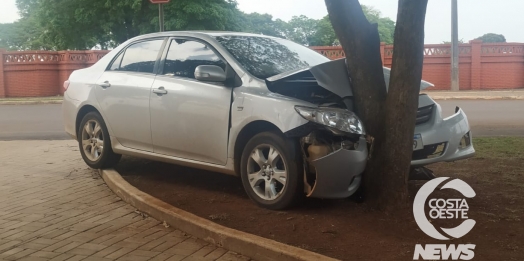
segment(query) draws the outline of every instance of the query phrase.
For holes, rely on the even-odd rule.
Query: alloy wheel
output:
[[[282,194],[285,188],[288,177],[287,164],[281,154],[274,146],[267,144],[262,144],[254,148],[254,149],[251,153],[247,166],[248,180],[254,192],[262,199],[271,201],[279,198]]]
[[[82,136],[81,134],[82,142],[82,148],[84,151],[84,153],[89,160],[94,162],[98,160],[102,156],[104,143],[104,138],[102,128],[99,122],[95,120],[88,120],[85,124],[82,130]]]

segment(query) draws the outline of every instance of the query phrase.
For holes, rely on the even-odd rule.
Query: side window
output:
[[[225,70],[226,66],[225,62],[221,60],[219,56],[209,47],[205,44],[197,41],[192,40],[176,39],[171,42],[165,63],[163,73],[165,75],[183,77],[194,79],[195,78],[194,73],[196,68],[200,65],[216,65]]]
[[[155,40],[141,42],[131,45],[119,56],[123,57],[118,57],[111,66],[109,70],[116,71],[126,71],[135,72],[154,73],[154,66],[161,48],[164,40],[159,39]]]
[[[120,67],[124,53],[125,52],[121,52],[118,56],[113,62],[114,63],[110,66],[109,70],[112,71],[117,71],[121,68]]]

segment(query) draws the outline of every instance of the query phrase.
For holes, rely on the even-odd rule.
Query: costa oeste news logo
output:
[[[459,199],[452,199],[432,198],[428,200],[431,193],[441,184],[450,178],[447,177],[441,177],[429,181],[420,188],[415,198],[413,206],[413,212],[416,223],[425,234],[435,239],[444,241],[453,238],[460,238],[464,236],[474,228],[476,222],[468,217],[469,206],[465,198]],[[424,244],[426,245],[417,244],[415,248],[413,260],[473,260],[475,244]],[[453,189],[459,192],[466,198],[473,198],[476,194],[472,188],[466,183],[459,179],[453,179],[443,185],[440,189]],[[459,226],[452,228],[440,228],[445,235],[438,231],[430,222],[427,217],[424,208],[427,201],[430,209],[428,214],[431,219],[460,219],[464,220]]]

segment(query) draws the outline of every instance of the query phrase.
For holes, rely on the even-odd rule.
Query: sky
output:
[[[458,0],[459,16],[459,38],[467,42],[486,33],[504,34],[508,42],[524,42],[524,17],[522,13],[524,9],[524,0]],[[324,0],[237,0],[240,10],[250,13],[255,12],[272,14],[273,17],[288,21],[294,16],[303,15],[316,19],[324,17],[327,13]],[[429,0],[426,18],[425,44],[448,42],[451,37],[451,0]],[[396,21],[398,0],[360,0],[361,4],[372,6],[380,11],[383,15]],[[7,23],[16,21],[19,17],[15,3],[16,0],[0,0],[0,23]]]

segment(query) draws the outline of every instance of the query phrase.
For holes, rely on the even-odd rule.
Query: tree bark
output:
[[[368,202],[371,206],[390,211],[407,205],[407,182],[412,154],[412,145],[422,68],[425,12],[428,0],[399,0],[399,9],[395,34],[395,42],[392,73],[390,80],[389,94],[386,89],[380,53],[380,41],[376,23],[371,25],[365,17],[360,4],[358,0],[325,0],[332,25],[346,54],[348,70],[353,90],[356,107],[356,112],[362,120],[368,135],[373,142],[370,148],[370,157],[364,174],[362,187]]]
[[[384,208],[392,209],[398,206],[398,202],[407,204],[408,194],[407,184],[413,147],[412,148],[418,101],[423,64],[424,34],[425,17],[428,0],[400,0],[395,31],[392,68],[388,93],[386,101],[386,135],[384,155],[385,160],[383,168],[389,172],[382,179],[383,198],[382,204]]]
[[[346,55],[348,71],[350,76],[351,87],[353,91],[356,108],[356,112],[362,120],[367,134],[373,141],[370,151],[370,156],[363,178],[362,189],[367,202],[374,206],[378,206],[379,200],[380,180],[383,172],[381,152],[385,138],[384,128],[385,124],[385,113],[386,89],[380,52],[380,40],[377,25],[368,22],[358,0],[325,0],[331,22]]]

